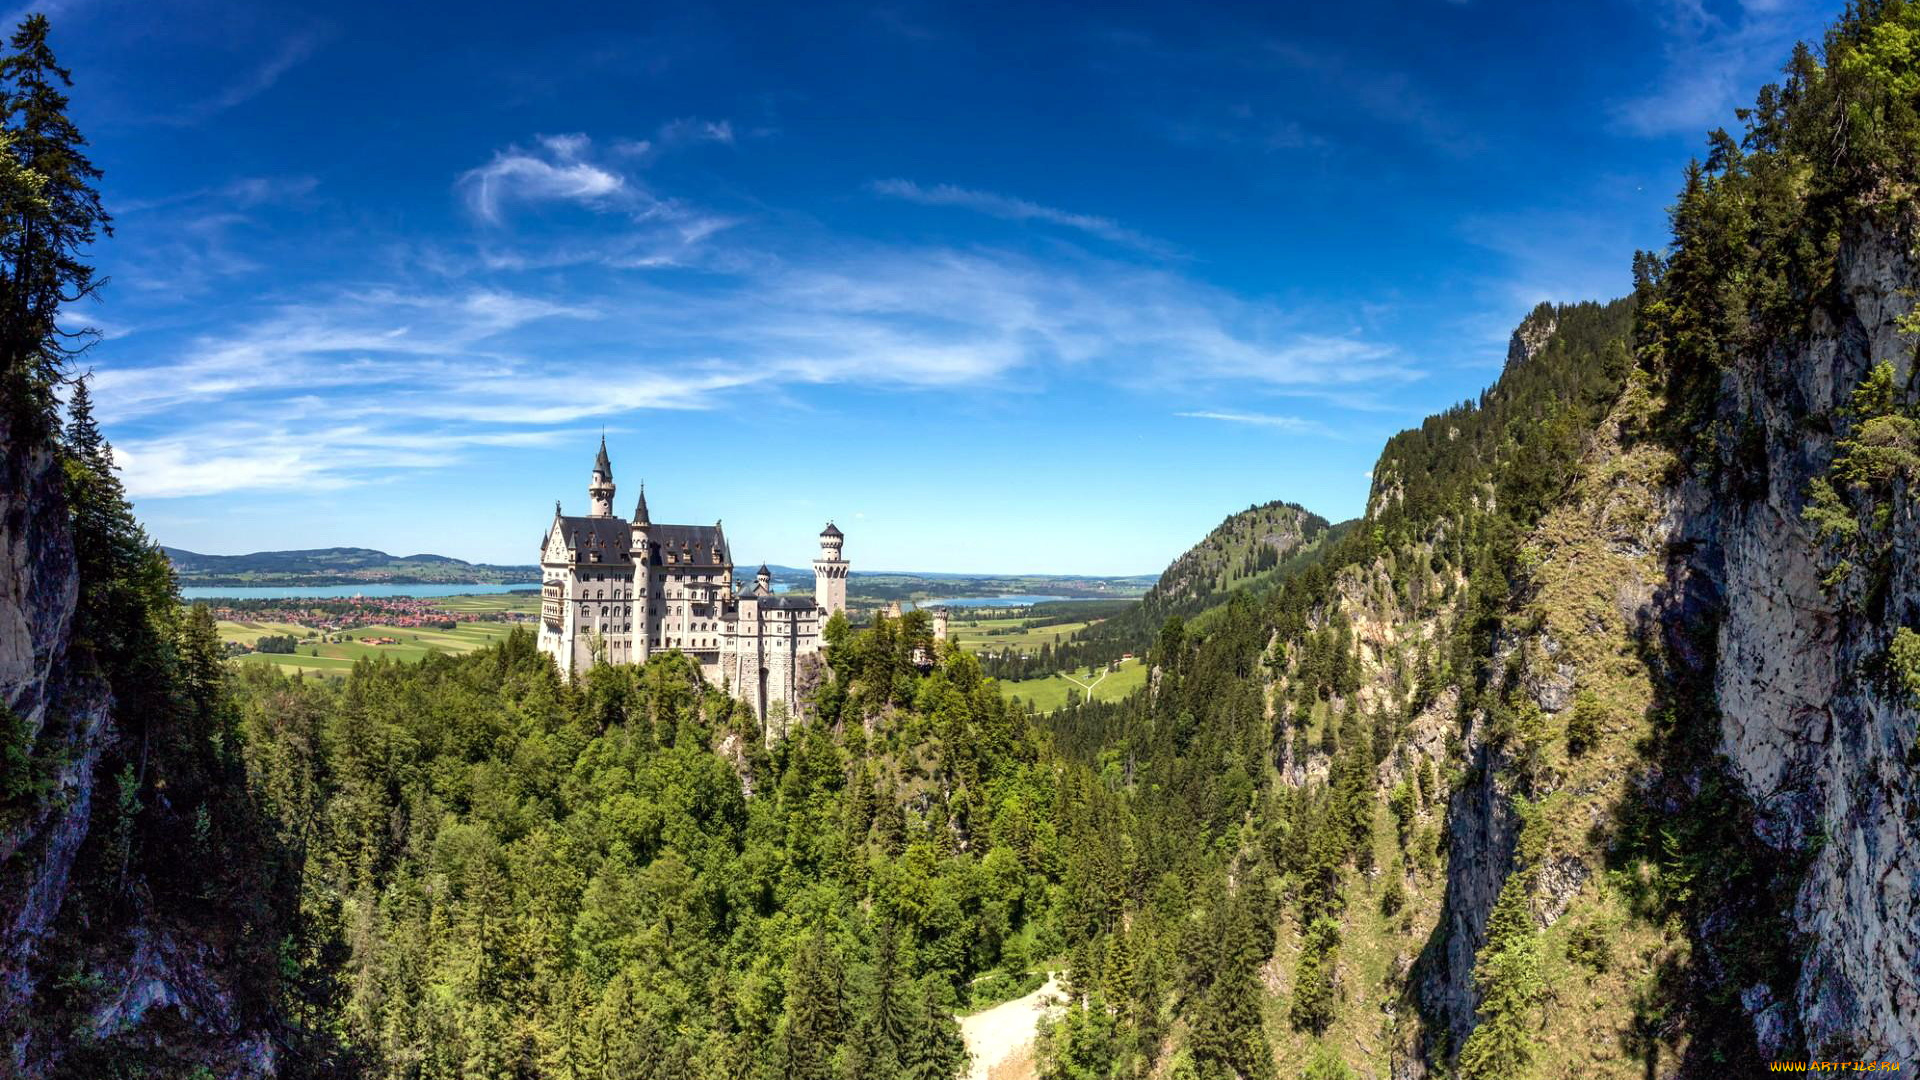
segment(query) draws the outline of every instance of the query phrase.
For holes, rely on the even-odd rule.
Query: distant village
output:
[[[301,626],[312,632],[308,640],[318,639],[324,643],[398,644],[398,640],[389,636],[354,637],[352,631],[371,626],[411,629],[450,629],[462,622],[532,623],[536,614],[506,611],[447,611],[438,604],[446,598],[394,597],[354,597],[342,599],[284,599],[230,602],[210,606],[216,620],[238,623],[275,623]],[[292,640],[271,636],[260,639],[261,647],[229,642],[229,653],[291,651]]]

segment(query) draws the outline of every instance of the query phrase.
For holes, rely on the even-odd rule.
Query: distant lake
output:
[[[1003,607],[1026,606],[1042,602],[1061,601],[1073,599],[1065,596],[1030,594],[1004,594],[996,596],[945,598],[931,598],[917,602],[916,606],[927,607],[945,606],[950,607]]]
[[[205,586],[183,587],[180,591],[184,599],[251,599],[389,597],[434,597],[505,593],[519,590],[538,591],[539,583],[501,584],[370,584],[361,585],[249,587]]]

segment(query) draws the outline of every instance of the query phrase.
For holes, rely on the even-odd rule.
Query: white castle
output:
[[[554,518],[541,543],[542,615],[538,643],[569,679],[600,663],[642,663],[655,651],[678,650],[695,660],[706,679],[750,705],[763,721],[776,702],[791,716],[798,715],[801,659],[819,653],[823,626],[832,613],[845,611],[849,563],[842,556],[843,533],[830,522],[820,535],[820,552],[813,564],[817,583],[812,598],[776,595],[768,568],[762,564],[751,587],[735,586],[733,560],[720,522],[710,526],[653,524],[642,486],[632,521],[613,515],[614,480],[603,436],[588,488],[591,510],[587,516],[567,516],[556,501]]]

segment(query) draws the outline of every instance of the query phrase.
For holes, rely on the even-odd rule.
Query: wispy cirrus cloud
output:
[[[1164,257],[1173,254],[1171,247],[1108,218],[1056,209],[1021,198],[947,184],[923,186],[907,179],[893,178],[873,182],[868,186],[876,194],[928,206],[961,208],[1010,221],[1035,221],[1076,230],[1101,239],[1146,253]]]
[[[538,140],[544,153],[514,148],[498,151],[487,164],[465,172],[458,181],[470,209],[484,221],[499,222],[508,203],[572,202],[594,207],[611,207],[627,201],[638,194],[619,173],[583,159],[592,144],[585,135],[575,134],[541,136]]]
[[[1299,314],[1241,299],[1168,272],[1088,257],[1063,264],[1005,252],[867,247],[804,260],[795,255],[749,262],[725,282],[699,287],[640,278],[609,282],[589,308],[530,293],[467,286],[367,288],[276,309],[235,329],[196,338],[177,354],[136,366],[102,366],[95,377],[108,420],[163,428],[165,439],[128,440],[127,487],[138,497],[168,497],[258,484],[258,477],[277,473],[329,484],[359,483],[384,471],[443,467],[486,439],[541,440],[642,409],[723,409],[748,390],[776,396],[783,387],[842,386],[901,391],[1031,393],[1059,378],[1176,395],[1232,386],[1288,395],[1393,384],[1417,377],[1392,349],[1314,328]],[[223,468],[235,416],[272,418],[261,443],[274,467]],[[438,459],[421,460],[403,452],[423,428],[461,432]],[[550,360],[555,341],[565,342],[566,363]]]
[[[617,162],[636,167],[662,147],[683,139],[732,140],[731,131],[723,123],[676,121],[701,125],[706,135],[663,135],[653,142],[614,143],[609,155],[600,155],[592,139],[581,133],[536,136],[534,149],[515,146],[496,152],[490,162],[461,174],[456,183],[470,211],[487,225],[503,225],[512,205],[571,204],[596,213],[618,213],[627,217],[635,227],[610,230],[600,223],[580,233],[551,224],[534,244],[488,242],[478,259],[489,270],[533,269],[593,263],[619,269],[641,269],[688,265],[700,244],[737,223],[735,218],[660,196],[621,170]]]
[[[158,118],[162,123],[178,125],[198,124],[256,97],[271,89],[284,75],[311,57],[327,41],[327,34],[317,30],[302,30],[284,39],[267,55],[238,78],[210,96],[192,103],[176,113]]]
[[[1176,413],[1177,417],[1225,422],[1233,424],[1274,429],[1291,433],[1323,435],[1328,434],[1328,429],[1321,423],[1296,416],[1272,414],[1228,411],[1188,411]]]
[[[1710,128],[1732,122],[1734,109],[1752,99],[1754,87],[1778,74],[1796,40],[1817,41],[1832,12],[1831,5],[1792,0],[1746,0],[1724,15],[1699,0],[1658,0],[1653,9],[1666,34],[1663,70],[1649,91],[1613,102],[1609,119],[1614,131],[1645,137],[1679,134],[1703,135]]]
[[[458,459],[461,450],[478,447],[526,447],[550,445],[568,436],[562,431],[475,433],[451,425],[403,434],[363,426],[329,427],[321,434],[280,423],[241,422],[161,438],[128,440],[114,446],[114,456],[128,490],[146,498],[173,498],[241,491],[274,491],[297,485],[308,489],[335,490],[356,486],[400,469],[438,467]]]
[[[730,145],[735,143],[735,133],[731,123],[728,119],[708,120],[696,117],[685,117],[666,122],[658,130],[656,140],[663,145],[670,145],[708,142]]]
[[[103,417],[122,429],[128,491],[152,499],[260,487],[269,478],[340,487],[450,464],[479,447],[538,444],[640,410],[722,410],[746,399],[781,402],[803,387],[844,386],[868,391],[1031,394],[1064,379],[1179,400],[1237,394],[1351,397],[1420,377],[1398,352],[1325,318],[1209,285],[1168,264],[1155,242],[1113,221],[992,193],[892,179],[870,186],[884,196],[1068,228],[1115,244],[1108,255],[1055,244],[1041,252],[872,242],[837,236],[747,241],[730,232],[734,217],[655,193],[626,170],[645,164],[580,133],[556,133],[506,148],[456,179],[455,192],[480,223],[470,252],[438,247],[395,261],[387,277],[303,292],[300,300],[226,312],[205,330],[155,346],[135,332],[95,369]],[[507,228],[513,209],[546,204],[587,209],[587,221],[546,221],[540,230]],[[691,137],[720,143],[725,132],[702,120],[699,130],[659,129],[657,145]],[[233,198],[273,198],[283,186],[235,183]]]

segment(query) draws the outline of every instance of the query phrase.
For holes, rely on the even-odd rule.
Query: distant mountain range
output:
[[[378,584],[538,584],[538,566],[479,564],[437,554],[394,555],[374,549],[345,547],[259,552],[241,555],[211,555],[162,546],[183,586],[272,587]],[[1031,594],[1077,598],[1138,597],[1157,580],[1153,575],[1117,576],[1058,575],[997,575],[929,572],[854,571],[849,591],[852,598],[877,601],[984,595]],[[769,566],[775,584],[800,593],[811,592],[815,581],[811,567]],[[750,579],[758,566],[740,565],[735,573],[743,579]]]
[[[478,564],[435,554],[393,555],[373,549],[343,547],[259,552],[241,555],[209,555],[163,546],[183,586],[273,587],[372,584],[538,584],[539,574],[537,566]]]

